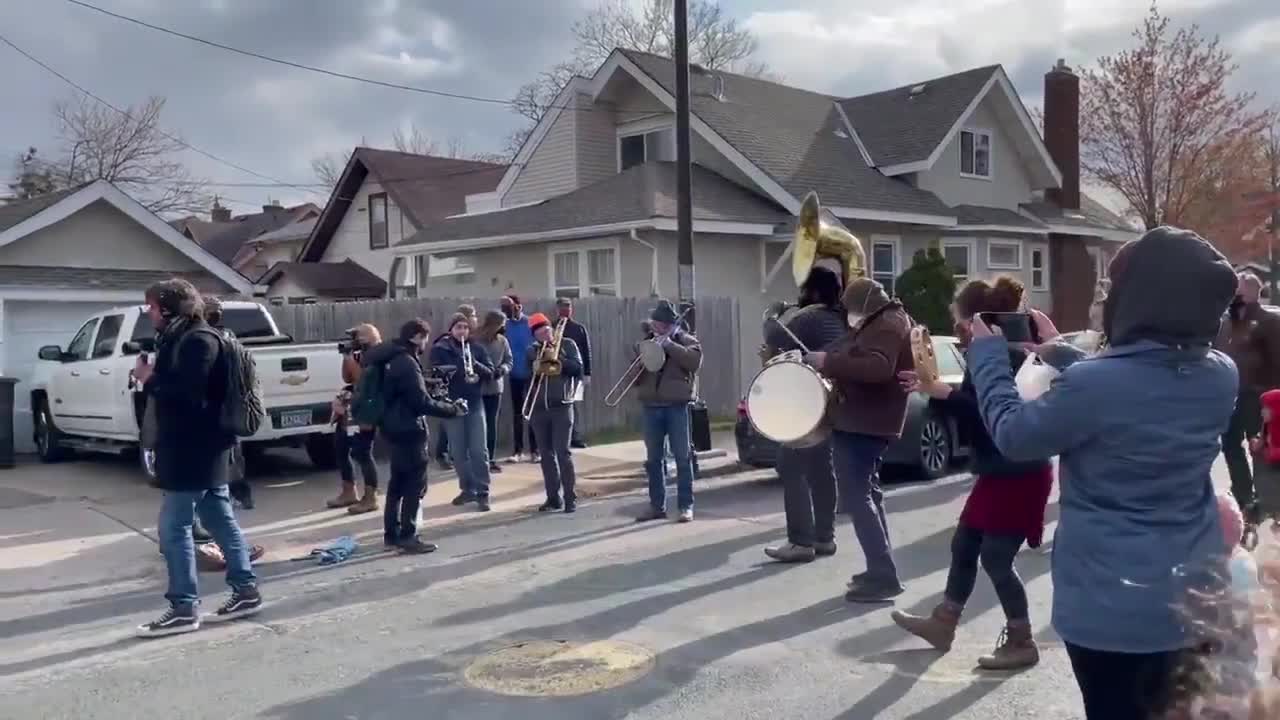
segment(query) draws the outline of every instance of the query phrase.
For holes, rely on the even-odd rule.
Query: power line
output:
[[[193,35],[122,14],[79,0],[65,0],[69,3],[122,21],[193,42],[266,62],[346,80],[397,90],[481,103],[500,105],[513,109],[515,105],[515,100],[472,95],[397,83],[347,73],[266,55]],[[544,110],[558,109],[582,112],[610,112],[645,115],[669,112],[665,107],[648,110],[615,110],[611,108],[582,107],[550,104]]]
[[[88,90],[57,70],[17,45],[0,33],[0,41],[30,61],[58,78],[84,95],[103,105],[130,120],[135,120],[129,112],[121,109]],[[190,144],[184,140],[157,127],[158,133],[183,147],[236,170],[288,187],[312,193],[319,194],[302,186],[286,182],[265,174],[247,168]]]

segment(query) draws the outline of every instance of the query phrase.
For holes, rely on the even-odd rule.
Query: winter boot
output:
[[[348,507],[355,505],[361,500],[356,492],[354,483],[347,483],[343,482],[341,493],[336,497],[325,502],[327,507],[333,509]]]
[[[891,618],[899,627],[924,640],[938,650],[945,652],[950,650],[954,639],[962,608],[950,602],[945,601],[934,608],[929,616],[918,616],[898,611],[891,612]]]
[[[376,511],[379,509],[378,498],[378,490],[375,488],[366,488],[364,494],[357,503],[347,508],[348,513],[352,515],[358,515]]]
[[[1038,646],[1033,638],[1029,621],[1010,621],[1001,633],[996,647],[992,654],[983,656],[978,659],[978,666],[987,670],[1011,671],[1028,668],[1037,664],[1039,660]]]

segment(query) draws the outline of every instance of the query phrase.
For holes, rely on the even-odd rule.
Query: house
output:
[[[215,256],[106,181],[95,182],[25,201],[0,205],[0,374],[17,379],[14,426],[16,447],[21,452],[33,450],[30,394],[21,384],[30,379],[40,346],[59,345],[68,349],[75,337],[82,336],[86,352],[113,329],[82,326],[87,316],[111,307],[142,302],[146,287],[157,281],[177,276],[191,280],[203,293],[251,296],[252,284]]]
[[[296,257],[299,263],[329,265],[328,271],[312,271],[345,289],[370,287],[361,267],[384,281],[389,275],[397,243],[446,217],[466,212],[468,195],[494,191],[508,168],[492,163],[357,147],[353,152],[313,230]],[[277,283],[288,277],[299,278],[297,267],[277,275]],[[288,297],[286,293],[269,286],[268,297]]]
[[[691,68],[696,285],[700,295],[737,295],[745,318],[756,318],[768,301],[797,294],[784,267],[801,199],[810,191],[864,242],[872,276],[891,287],[917,249],[940,246],[960,279],[1006,273],[1020,274],[1040,307],[1050,310],[1063,328],[1085,327],[1096,274],[1117,244],[1136,235],[1119,217],[1082,198],[1079,188],[1078,106],[1080,80],[1061,62],[1045,76],[1047,138],[1041,136],[1001,66],[989,66],[864,96],[841,98],[738,75]],[[664,57],[617,49],[590,78],[576,78],[566,86],[493,191],[467,197],[466,212],[425,227],[396,246],[393,294],[488,296],[513,287],[524,296],[673,295],[676,291],[674,180],[674,64]],[[753,357],[759,338],[754,328],[743,328],[741,357]]]
[[[351,259],[337,263],[310,263],[287,261],[278,262],[259,278],[259,284],[266,286],[266,296],[272,305],[299,304],[313,304],[319,302],[343,302],[364,299],[374,299],[386,297],[387,282]]]
[[[312,216],[247,240],[232,259],[231,266],[242,274],[256,281],[278,263],[293,261],[311,234],[318,220],[318,216]]]
[[[289,207],[273,202],[262,206],[262,212],[233,215],[215,199],[210,222],[202,221],[197,218],[184,218],[175,222],[182,232],[227,264],[233,264],[238,256],[253,258],[253,254],[240,256],[246,245],[264,235],[278,231],[288,226],[316,219],[321,215],[321,209],[312,202]]]

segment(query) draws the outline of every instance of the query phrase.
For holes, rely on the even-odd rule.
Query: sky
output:
[[[122,22],[62,0],[0,0],[0,34],[90,91],[121,108],[155,95],[167,97],[164,127],[207,153],[287,184],[315,183],[310,161],[320,154],[342,152],[361,142],[388,147],[393,130],[415,125],[442,143],[459,140],[469,151],[500,151],[509,132],[525,122],[501,104],[469,101],[370,86],[264,62]],[[1148,0],[722,0],[722,7],[759,38],[759,58],[789,84],[841,96],[872,92],[986,64],[1003,64],[1028,106],[1040,104],[1043,75],[1058,57],[1077,67],[1126,47],[1149,5]],[[539,71],[570,54],[572,23],[600,0],[88,0],[111,11],[265,55],[390,82],[495,99],[506,99]],[[1259,93],[1259,102],[1280,103],[1280,4],[1275,0],[1161,0],[1160,9],[1178,25],[1198,24],[1206,35],[1218,35],[1242,67],[1231,81],[1237,88]],[[51,121],[51,105],[77,91],[0,43],[3,98],[0,108],[0,157],[6,160],[33,146],[52,154],[60,142]],[[238,213],[271,201],[324,203],[328,193],[323,188],[247,187],[272,182],[189,151],[184,159]]]

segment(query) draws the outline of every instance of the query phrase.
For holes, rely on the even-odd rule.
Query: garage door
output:
[[[4,306],[4,373],[20,380],[15,389],[15,447],[18,452],[34,452],[32,415],[30,401],[30,382],[39,347],[46,345],[66,346],[80,327],[89,316],[120,305],[117,303],[22,301],[5,301]]]

